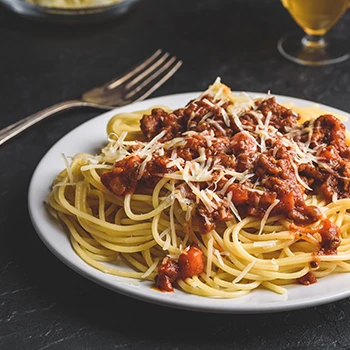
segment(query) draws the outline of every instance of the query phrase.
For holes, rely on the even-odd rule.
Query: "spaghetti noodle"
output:
[[[334,271],[350,271],[350,186],[350,151],[345,142],[345,128],[337,118],[328,114],[316,117],[317,107],[307,111],[309,118],[299,123],[300,115],[278,104],[271,95],[255,100],[245,94],[235,95],[218,80],[212,86],[184,108],[174,111],[161,107],[135,113],[119,115],[111,119],[108,125],[109,142],[99,155],[77,154],[56,179],[48,201],[51,210],[68,229],[73,248],[84,261],[103,272],[120,276],[155,281],[162,291],[171,291],[174,285],[189,293],[210,297],[231,298],[242,296],[261,286],[278,293],[286,293],[284,285],[292,283],[310,284]],[[117,268],[121,261],[132,269]]]

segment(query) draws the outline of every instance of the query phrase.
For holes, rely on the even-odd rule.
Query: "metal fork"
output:
[[[99,87],[93,89],[83,94],[80,100],[70,100],[56,104],[10,125],[0,131],[0,145],[37,123],[59,112],[78,107],[91,107],[106,110],[111,110],[118,106],[122,106],[134,102],[144,100],[170,78],[182,65],[182,61],[159,49],[152,55],[126,74],[107,83]]]

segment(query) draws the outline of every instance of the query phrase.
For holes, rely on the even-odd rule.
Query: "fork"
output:
[[[81,99],[64,101],[56,104],[16,122],[0,130],[0,146],[4,143],[25,130],[39,122],[57,113],[74,108],[81,107],[91,107],[106,110],[111,110],[118,106],[123,106],[138,101],[144,100],[170,78],[182,65],[182,61],[177,59],[175,56],[171,56],[168,52],[164,53],[160,48],[155,53],[142,62],[133,69],[122,76],[115,79],[99,87],[93,89],[83,94]]]

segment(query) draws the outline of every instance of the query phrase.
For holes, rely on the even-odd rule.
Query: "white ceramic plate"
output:
[[[29,190],[29,211],[34,226],[40,238],[55,255],[74,270],[91,280],[114,291],[142,300],[172,307],[199,311],[223,313],[259,313],[283,311],[309,307],[334,301],[350,296],[350,274],[336,274],[320,279],[317,283],[310,286],[292,285],[287,287],[288,295],[279,295],[263,289],[254,291],[248,295],[237,299],[224,299],[208,298],[187,294],[178,290],[173,293],[162,293],[151,288],[152,282],[142,282],[131,279],[112,276],[99,271],[91,267],[78,257],[72,248],[69,240],[62,227],[50,217],[44,205],[44,201],[50,191],[51,184],[58,173],[65,167],[60,153],[71,156],[79,152],[97,154],[106,141],[106,125],[110,118],[117,113],[146,109],[154,105],[166,105],[175,109],[183,106],[190,100],[197,97],[199,93],[186,93],[156,98],[119,108],[101,115],[81,125],[66,135],[51,148],[43,158],[37,167],[32,178]],[[282,96],[277,96],[277,101],[282,103],[287,101],[299,106],[308,106],[313,102]],[[347,113],[323,105],[319,107],[350,117]]]

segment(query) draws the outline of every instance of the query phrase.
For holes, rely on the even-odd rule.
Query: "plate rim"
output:
[[[267,313],[287,311],[305,308],[324,304],[336,301],[350,296],[350,288],[336,294],[319,296],[312,300],[306,299],[296,300],[289,302],[284,300],[280,301],[271,301],[266,304],[262,304],[258,307],[253,304],[249,303],[227,305],[229,300],[239,300],[246,297],[231,299],[210,298],[189,294],[176,290],[176,293],[183,293],[189,299],[200,300],[200,304],[191,304],[187,303],[181,299],[171,298],[168,293],[161,293],[157,294],[147,293],[142,293],[142,289],[132,288],[126,283],[129,279],[110,275],[102,272],[92,267],[83,261],[74,251],[68,237],[67,238],[70,248],[78,259],[79,263],[75,263],[64,256],[55,246],[42,229],[40,223],[41,218],[37,211],[42,209],[39,204],[35,192],[35,187],[40,179],[41,169],[54,151],[56,147],[70,139],[76,133],[98,120],[122,111],[135,110],[147,107],[161,103],[162,100],[170,98],[184,100],[185,102],[198,96],[201,92],[184,92],[186,93],[171,94],[157,97],[125,106],[116,108],[111,111],[105,112],[84,122],[70,131],[51,146],[38,163],[32,175],[29,186],[28,195],[28,210],[31,221],[36,232],[41,240],[45,245],[56,257],[73,270],[89,280],[115,292],[140,300],[164,306],[180,309],[195,311],[214,313],[247,314]],[[345,111],[313,101],[284,95],[272,94],[277,99],[289,100],[294,103],[309,104],[318,104],[320,108],[347,116],[350,121],[350,114]],[[256,92],[246,92],[252,96],[266,95],[266,93]],[[108,280],[111,276],[116,279],[116,284]],[[298,286],[300,288],[308,288],[310,287]],[[105,131],[106,124],[102,124]],[[235,93],[241,93],[237,91],[232,91]],[[45,199],[41,195],[40,199]],[[54,220],[50,218],[53,224]]]

